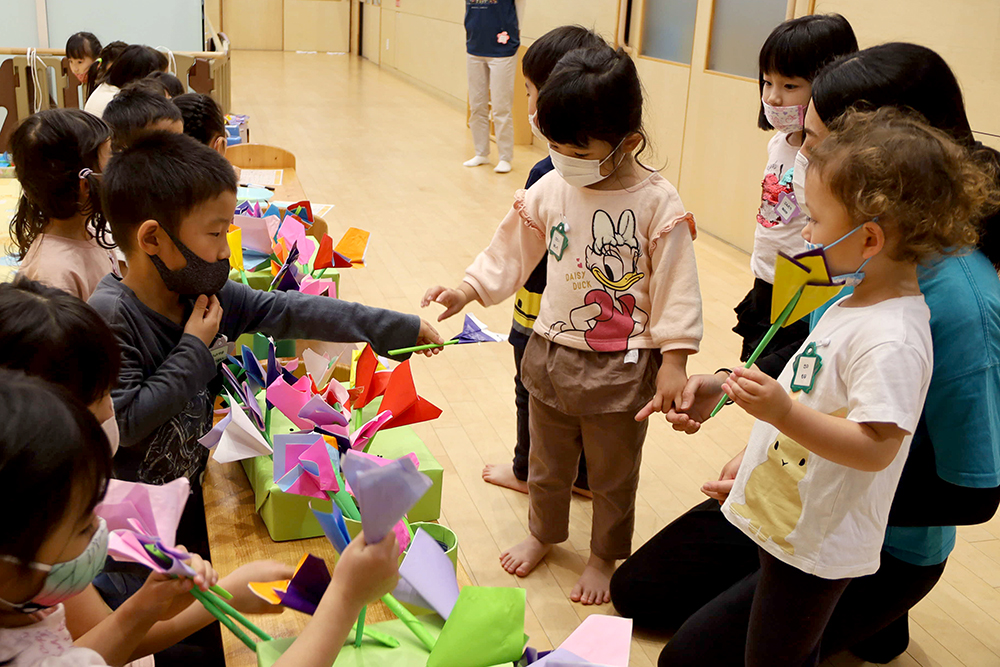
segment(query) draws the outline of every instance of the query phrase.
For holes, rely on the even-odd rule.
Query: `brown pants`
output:
[[[593,494],[591,546],[592,554],[604,560],[624,559],[630,555],[635,516],[635,496],[638,482],[642,447],[648,423],[634,421],[634,411],[576,416],[567,415],[531,396],[529,406],[531,447],[528,478],[530,509],[529,530],[534,537],[546,544],[560,543],[568,539],[569,510],[572,484],[576,477],[581,452],[587,460],[590,488]]]

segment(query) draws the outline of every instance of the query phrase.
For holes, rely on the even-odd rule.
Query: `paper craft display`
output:
[[[427,667],[488,667],[517,661],[523,653],[525,644],[524,625],[526,602],[525,589],[512,587],[494,588],[468,586],[463,588],[438,638],[427,662]]]
[[[357,265],[364,266],[366,253],[368,248],[370,233],[357,228],[350,227],[335,247],[335,251],[348,258],[353,265]]]
[[[801,253],[792,257],[782,252],[778,253],[775,264],[775,277],[772,294],[771,311],[771,326],[746,362],[743,368],[750,368],[757,360],[779,329],[797,321],[823,305],[838,294],[844,285],[832,281],[824,250],[820,248]],[[710,414],[713,418],[724,406],[728,397],[723,396]]]
[[[312,439],[312,443],[304,442],[288,442],[300,439],[296,434],[288,436],[274,436],[275,452],[274,459],[275,483],[282,491],[324,500],[329,498],[329,493],[340,490],[337,479],[339,456],[338,450],[327,443],[322,436],[314,434],[305,434],[304,440]]]
[[[432,420],[440,416],[442,410],[417,394],[408,360],[402,363],[392,371],[385,388],[379,412],[390,412],[392,416],[385,428],[390,428]]]
[[[417,530],[399,569],[401,579],[394,593],[395,597],[401,601],[420,607],[430,609],[446,620],[451,613],[459,596],[459,589],[454,565],[439,543],[423,528]]]
[[[419,471],[411,458],[402,458],[381,465],[352,451],[344,455],[341,462],[344,475],[358,504],[366,537],[372,543],[379,542],[432,486],[431,480]],[[410,538],[407,532],[406,541]]]
[[[182,561],[188,558],[188,553],[174,549],[177,527],[190,491],[190,481],[182,477],[164,485],[150,485],[110,479],[104,500],[95,508],[95,514],[105,520],[109,531],[108,552],[115,560],[142,564],[155,572],[193,577],[196,573]],[[157,548],[165,558],[154,557],[146,548],[147,544]]]
[[[366,345],[359,354],[352,379],[354,387],[360,389],[360,393],[353,399],[351,407],[355,409],[363,408],[376,398],[383,395],[392,373],[384,369],[371,347]]]
[[[229,414],[198,441],[206,447],[213,450],[213,458],[222,464],[270,454],[272,449],[260,431],[227,390],[226,395],[230,407]]]
[[[490,331],[484,323],[472,314],[466,314],[463,326],[463,331],[454,337],[452,340],[456,340],[461,343],[505,342],[509,337],[505,334],[498,334]]]
[[[325,562],[320,558],[307,553],[299,562],[290,580],[271,582],[251,582],[247,585],[255,595],[274,605],[279,604],[313,616],[323,595],[331,582],[331,577]]]
[[[581,624],[559,647],[589,662],[610,667],[629,667],[629,662],[632,634],[633,620],[615,616],[594,614],[586,618]]]

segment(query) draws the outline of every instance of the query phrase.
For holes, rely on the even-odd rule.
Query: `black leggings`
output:
[[[625,561],[613,576],[611,583],[612,602],[622,616],[633,618],[638,628],[657,632],[674,633],[691,617],[720,596],[733,594],[731,589],[746,585],[759,576],[760,563],[759,548],[726,520],[717,501],[709,499],[690,510],[662,530]],[[892,625],[898,635],[900,619],[905,620],[907,612],[933,588],[943,572],[945,564],[921,567],[897,559],[883,551],[879,572],[851,580],[841,596],[824,632],[820,649],[822,659],[871,639]],[[716,664],[702,656],[702,664],[744,665],[746,632],[750,622],[750,607],[748,603],[743,613],[729,619],[733,626],[723,630],[711,650],[729,648],[726,657],[719,657]],[[736,626],[744,639],[732,636]],[[674,660],[680,660],[675,653],[663,652]]]

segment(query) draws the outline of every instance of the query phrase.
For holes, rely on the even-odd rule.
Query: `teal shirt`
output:
[[[937,475],[946,482],[970,488],[990,488],[1000,486],[1000,282],[996,270],[983,253],[977,251],[967,255],[946,258],[920,273],[920,287],[931,313],[930,324],[933,338],[934,368],[922,418],[922,427],[915,433],[911,448],[919,447],[918,438],[929,438],[934,451]],[[943,563],[954,547],[957,532],[955,526],[903,527],[889,526],[883,548],[893,556],[914,565],[928,566]],[[812,314],[813,325],[833,301]],[[845,290],[837,298],[849,293]]]

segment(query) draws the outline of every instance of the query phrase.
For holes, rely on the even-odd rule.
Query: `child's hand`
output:
[[[421,301],[421,307],[425,308],[433,302],[445,306],[445,311],[439,316],[437,321],[442,321],[458,313],[472,300],[477,299],[474,288],[464,281],[457,289],[450,289],[439,285],[428,289]]]
[[[223,312],[217,296],[208,297],[200,294],[195,303],[192,312],[184,328],[184,332],[192,335],[203,341],[207,347],[211,347],[213,341],[219,329]]]
[[[444,340],[432,325],[421,318],[421,324],[416,344],[417,346],[431,344],[443,344]],[[438,354],[443,348],[439,347],[420,351],[419,353],[429,357]]]
[[[715,375],[694,375],[690,376],[682,391],[680,403],[669,408],[666,412],[666,418],[675,431],[682,431],[688,434],[693,434],[697,432],[702,424],[710,418],[711,412],[723,396],[722,383],[729,375],[717,374]]]
[[[149,614],[161,621],[171,619],[190,605],[195,599],[189,592],[196,586],[204,592],[217,583],[218,575],[209,563],[196,554],[189,554],[190,558],[185,561],[196,573],[195,578],[179,577],[153,572],[147,578],[140,590],[131,598],[135,600],[136,609]],[[181,545],[176,549],[185,550]]]
[[[233,595],[233,599],[228,603],[242,613],[268,613],[275,614],[282,613],[286,608],[281,605],[273,605],[265,601],[249,590],[248,586],[249,582],[267,582],[285,580],[289,579],[293,576],[295,567],[272,560],[262,560],[245,564],[219,580],[219,584]]]
[[[398,543],[394,533],[390,532],[381,542],[371,545],[366,543],[363,532],[352,540],[339,559],[334,569],[332,582],[324,596],[337,595],[349,607],[361,607],[392,591],[398,582]]]
[[[657,374],[656,383],[656,392],[653,397],[635,416],[636,421],[643,421],[655,412],[664,412],[676,404],[680,405],[682,392],[687,382],[686,369],[687,351],[672,351],[663,353],[663,361]]]
[[[791,410],[792,402],[790,395],[778,382],[755,367],[749,369],[737,368],[722,386],[723,391],[740,407],[756,418],[776,426]]]
[[[720,504],[724,503],[731,491],[740,466],[742,462],[745,452],[745,447],[732,459],[724,466],[719,475],[718,481],[711,481],[707,482],[701,487],[701,491],[710,497],[718,500]]]

